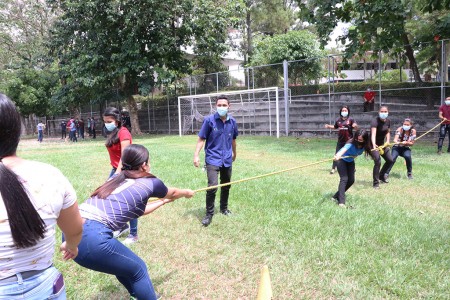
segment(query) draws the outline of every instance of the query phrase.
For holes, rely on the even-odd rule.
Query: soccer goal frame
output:
[[[267,115],[262,116],[268,119],[268,130],[262,131],[268,131],[270,136],[274,130],[277,138],[280,136],[280,122],[279,93],[284,90],[277,87],[270,87],[266,88],[252,89],[243,90],[220,92],[192,95],[178,96],[178,106],[179,136],[181,137],[187,130],[188,127],[194,133],[194,121],[201,122],[204,116],[215,113],[215,102],[217,96],[224,95],[229,97],[230,105],[230,113],[237,119],[239,126],[242,120],[245,125],[245,118],[256,118],[255,105],[263,103],[264,107],[267,107]],[[203,116],[197,108],[197,105],[202,106]],[[275,102],[275,117],[273,114],[273,102]],[[253,107],[254,112],[248,112],[249,107]],[[245,129],[252,134],[252,129],[250,125],[250,129]],[[275,119],[275,126],[272,126],[273,118]],[[242,110],[247,110],[246,116]],[[238,106],[238,109],[233,108]],[[234,115],[239,113],[239,116]]]

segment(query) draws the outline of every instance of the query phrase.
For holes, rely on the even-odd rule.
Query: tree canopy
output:
[[[423,11],[433,11],[439,9],[444,9],[447,4],[439,3],[433,0],[395,1],[375,0],[371,1],[321,0],[312,0],[304,1],[298,0],[301,8],[301,16],[315,25],[323,47],[329,40],[329,36],[339,22],[351,23],[351,27],[339,39],[345,46],[345,50],[348,59],[355,54],[363,55],[366,51],[381,51],[392,54],[399,55],[408,59],[416,82],[421,82],[420,72],[415,57],[415,49],[420,41],[413,34],[409,24],[420,18],[427,18]],[[448,37],[448,13],[446,18],[440,19],[429,19],[433,24],[434,35],[429,32],[426,44],[432,42],[435,36],[441,38]],[[422,22],[417,24],[419,29],[430,25]]]
[[[255,47],[255,51],[251,65],[256,66],[260,65],[277,64],[285,60],[292,61],[298,61],[289,67],[289,76],[293,83],[299,83],[306,84],[311,80],[315,80],[321,76],[321,67],[320,58],[323,54],[319,47],[316,36],[307,31],[289,31],[288,33],[265,37],[259,40]]]

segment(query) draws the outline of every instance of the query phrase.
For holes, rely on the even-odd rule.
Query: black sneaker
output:
[[[375,189],[379,189],[379,185],[377,184],[378,185],[374,185],[373,188]]]
[[[226,209],[224,210],[222,210],[221,213],[226,216],[230,216],[232,213],[230,210]]]
[[[201,222],[203,226],[207,227],[212,221],[212,215],[205,215],[205,216],[202,220]]]
[[[409,180],[413,179],[412,173],[408,173],[407,177],[409,178],[407,179],[411,179]]]
[[[387,174],[383,174],[385,175],[380,176],[379,180],[384,183],[389,183],[388,177],[390,176]]]

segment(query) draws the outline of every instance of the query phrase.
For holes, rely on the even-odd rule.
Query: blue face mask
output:
[[[387,119],[388,115],[388,113],[381,113],[380,111],[379,115],[380,119]]]
[[[115,122],[110,122],[112,123],[105,123],[105,126],[107,130],[111,132],[112,131],[118,127],[116,126]]]
[[[217,107],[217,112],[219,115],[219,116],[223,117],[227,115],[228,109],[227,107]]]
[[[411,129],[411,126],[408,126],[404,125],[402,126],[403,130],[407,131]]]
[[[348,112],[341,112],[341,116],[343,117],[347,117],[348,116]]]

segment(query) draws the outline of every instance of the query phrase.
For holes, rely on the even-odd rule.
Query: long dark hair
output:
[[[5,95],[0,93],[0,193],[6,209],[11,232],[14,244],[18,248],[27,248],[36,245],[38,241],[43,238],[46,231],[46,225],[34,207],[19,177],[2,162],[3,158],[8,156],[15,155],[17,147],[19,142],[21,130],[21,121],[20,116],[11,100]]]
[[[92,193],[91,197],[96,196],[102,199],[104,199],[110,195],[115,189],[121,185],[123,181],[129,178],[133,179],[144,178],[156,178],[153,174],[142,171],[140,168],[144,163],[148,164],[149,160],[149,152],[144,146],[136,144],[131,144],[124,149],[121,157],[122,163],[122,170],[117,176],[103,184],[103,185],[99,187]]]
[[[358,137],[361,136],[362,136],[364,141],[363,144],[364,151],[366,156],[370,155],[371,150],[370,145],[370,138],[369,131],[367,131],[364,129],[361,129],[357,130],[353,136],[353,137],[349,142],[353,144],[356,148],[360,147],[360,143],[358,141]]]
[[[118,143],[119,141],[118,133],[121,127],[122,126],[120,113],[118,109],[113,107],[110,107],[106,108],[104,113],[103,116],[108,116],[112,117],[118,122],[118,126],[110,133],[109,134],[105,143],[106,147],[110,147],[114,144]]]

